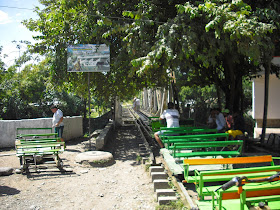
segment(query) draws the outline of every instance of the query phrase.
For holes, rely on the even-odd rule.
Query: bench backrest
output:
[[[49,136],[47,137],[52,136],[56,136],[59,134],[55,133],[44,133],[40,134],[21,134],[17,135],[18,138],[31,137],[35,138],[38,137],[42,137]]]
[[[214,134],[202,134],[186,135],[176,136],[160,135],[161,140],[162,139],[170,139],[168,140],[175,139],[186,139],[199,138],[203,139],[204,138],[219,138],[224,137],[228,138],[229,134],[227,133],[216,133]]]
[[[215,129],[200,129],[194,128],[196,129],[185,129],[169,130],[164,130],[160,129],[165,132],[164,133],[163,135],[180,134],[184,135],[191,134],[204,134],[217,133],[217,130]]]
[[[187,130],[202,129],[210,129],[205,127],[200,127],[186,126],[181,126],[179,127],[160,127],[160,130],[169,130],[173,131],[180,130]]]
[[[229,146],[233,146],[231,145],[237,146],[235,150],[241,152],[243,144],[243,141],[241,140],[236,140],[232,141],[214,141],[196,142],[177,143],[175,143],[173,149],[173,153],[174,157],[178,156],[177,153],[180,153],[181,150],[189,149],[193,150],[194,149],[211,148],[211,150],[215,150],[215,151],[219,148],[223,148]]]
[[[174,146],[174,148],[181,149],[187,148],[206,147],[222,147],[232,145],[241,145],[243,144],[243,140],[235,140],[231,141],[209,141],[193,142],[175,143]]]
[[[271,155],[268,155],[264,156],[259,156],[241,157],[225,158],[207,159],[184,159],[184,165],[211,165],[230,164],[242,164],[257,163],[261,163],[270,162],[272,166],[273,165],[274,165],[273,159]]]
[[[258,156],[242,157],[222,158],[216,158],[190,159],[184,159],[183,163],[184,169],[184,176],[187,181],[189,174],[189,166],[194,165],[220,165],[239,164],[243,164],[262,163],[270,163],[272,167],[274,164],[273,159],[271,155],[267,155],[265,156]]]
[[[50,133],[52,132],[52,128],[48,127],[42,127],[38,128],[17,128],[16,131],[16,135],[26,134],[31,133]]]

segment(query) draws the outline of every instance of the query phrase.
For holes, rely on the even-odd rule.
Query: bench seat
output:
[[[273,173],[280,171],[280,165],[275,166],[271,155],[267,155],[265,156],[238,157],[229,158],[203,159],[184,159],[184,174],[185,182],[190,183],[194,183],[198,193],[202,200],[206,195],[210,195],[210,191],[205,189],[205,183],[210,183],[214,184],[221,181],[230,181],[233,177],[245,175],[251,178],[269,176]],[[231,164],[251,164],[254,163],[270,163],[271,166],[265,166],[245,168],[240,168],[220,170],[206,170],[211,165],[225,165],[227,166]],[[189,166],[200,166],[205,166],[205,170],[194,170],[194,175],[190,176]]]
[[[279,180],[277,181],[269,182],[247,183],[241,187],[238,187],[234,186],[230,188],[225,191],[221,190],[215,191],[217,188],[217,186],[211,186],[204,189],[212,193],[212,209],[216,209],[217,206],[219,210],[220,209],[224,209],[223,207],[223,203],[226,204],[228,199],[230,201],[231,200],[236,199],[240,200],[239,208],[238,209],[242,210],[246,209],[254,203],[261,202],[265,202],[269,204],[269,202],[277,201],[278,203],[278,209],[280,205],[279,197],[280,199],[280,182]],[[238,208],[233,208],[236,209]]]

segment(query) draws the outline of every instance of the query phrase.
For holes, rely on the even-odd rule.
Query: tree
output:
[[[118,0],[112,1],[104,0],[106,1],[70,1],[60,0],[56,1],[43,0],[39,1],[45,6],[41,11],[38,7],[35,11],[39,16],[39,20],[27,20],[23,22],[30,30],[43,33],[35,39],[42,41],[33,47],[33,51],[43,54],[47,54],[55,58],[51,61],[53,81],[60,84],[64,88],[63,84],[71,85],[73,83],[86,84],[86,76],[82,72],[80,75],[66,72],[66,47],[71,44],[84,44],[91,43],[93,44],[104,43],[110,46],[111,54],[111,71],[106,74],[98,73],[91,74],[91,92],[98,97],[101,97],[107,101],[114,96],[119,95],[121,99],[129,99],[145,86],[153,86],[166,84],[166,74],[158,74],[159,70],[146,75],[138,75],[135,69],[132,68],[131,61],[137,57],[146,55],[150,50],[154,43],[157,29],[160,24],[167,21],[170,16],[175,18],[176,12],[175,4],[180,1],[171,1],[167,0],[161,1],[122,1]],[[84,85],[78,85],[78,89]],[[80,89],[84,91],[84,86]],[[138,9],[134,13],[135,8]],[[151,19],[156,21],[149,21]]]
[[[122,1],[116,0],[90,1],[40,0],[44,7],[43,11],[36,7],[36,11],[40,18],[36,21],[32,19],[23,23],[31,30],[43,33],[36,38],[42,41],[34,46],[33,51],[51,56],[51,71],[53,82],[59,82],[61,88],[75,89],[80,93],[84,92],[87,77],[84,73],[74,75],[66,72],[66,47],[70,44],[104,43],[110,46],[111,52],[111,70],[108,74],[97,73],[91,74],[91,92],[96,96],[108,102],[114,95],[119,95],[121,99],[129,98],[144,87],[166,86],[169,81],[168,72],[175,71],[187,74],[190,78],[193,84],[203,86],[215,85],[218,96],[222,90],[226,98],[226,107],[234,111],[243,109],[243,95],[242,82],[243,78],[250,78],[260,71],[262,64],[268,62],[269,54],[266,52],[273,52],[275,43],[275,35],[279,30],[279,3],[271,0],[266,3],[237,0],[221,0],[189,1],[184,4],[180,1],[160,0],[142,1]]]
[[[217,90],[221,89],[225,93],[226,99],[226,106],[233,111],[239,110],[242,106],[242,78],[249,78],[253,76],[262,69],[259,69],[268,56],[266,52],[273,52],[274,48],[274,41],[272,38],[278,26],[276,22],[262,22],[256,15],[250,6],[242,1],[223,1],[214,0],[205,2],[197,1],[190,1],[182,5],[177,5],[178,11],[178,15],[173,19],[159,27],[157,35],[158,39],[151,51],[147,56],[135,60],[135,66],[141,66],[143,72],[158,68],[157,64],[162,62],[166,69],[171,68],[190,75],[194,84],[207,85],[216,84]]]

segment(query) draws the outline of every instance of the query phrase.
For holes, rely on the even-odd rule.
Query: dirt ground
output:
[[[57,168],[49,169],[43,169],[38,173],[36,172],[24,175],[14,173],[9,176],[0,176],[0,209],[93,209],[97,210],[102,209],[155,209],[157,204],[152,182],[148,172],[145,171],[144,165],[137,163],[137,158],[138,146],[136,141],[139,137],[136,130],[125,127],[117,130],[110,143],[107,150],[114,154],[115,164],[106,167],[94,168],[85,168],[75,162],[76,155],[85,151],[85,147],[86,141],[79,139],[67,143],[66,151],[60,155],[66,168],[73,168],[73,172],[61,173]],[[19,168],[19,160],[15,155],[15,151],[11,150],[9,151],[5,150],[0,152],[0,167],[8,167]],[[3,156],[3,154],[12,154],[9,156]]]

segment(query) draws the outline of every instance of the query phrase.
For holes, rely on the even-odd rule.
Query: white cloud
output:
[[[20,24],[19,23],[18,28],[22,29],[26,29],[26,26],[22,24]]]
[[[0,24],[6,24],[12,22],[12,20],[7,13],[4,12],[0,10]]]

